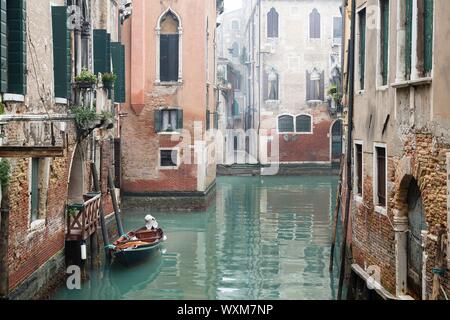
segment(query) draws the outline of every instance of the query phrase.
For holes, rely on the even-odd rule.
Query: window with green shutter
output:
[[[95,29],[93,32],[94,59],[94,73],[96,74],[101,73],[105,73],[110,71],[110,67],[108,67],[110,64],[110,60],[108,60],[110,56],[110,51],[108,41],[109,37],[107,31],[103,29]]]
[[[434,12],[434,0],[424,0],[424,72],[428,74],[432,71],[433,57],[433,35],[434,25],[433,27],[434,19],[433,20]]]
[[[54,83],[55,97],[60,98],[70,98],[70,93],[71,71],[70,31],[67,27],[67,23],[68,15],[66,6],[52,6],[52,19],[53,41],[53,57],[54,61],[53,65],[54,77]]]
[[[381,35],[380,39],[381,49],[381,65],[382,85],[388,85],[388,68],[389,56],[388,58],[389,52],[389,0],[380,0],[381,25]]]
[[[118,77],[115,83],[115,103],[125,103],[126,96],[125,79],[125,46],[118,42],[112,42],[111,45],[111,54],[114,74]]]
[[[413,17],[413,0],[405,0],[405,33],[406,31],[405,40],[405,78],[410,79],[411,72],[412,54],[412,33],[413,25],[412,27]]]
[[[365,58],[366,49],[366,10],[364,9],[359,12],[359,31],[360,35],[359,44],[359,69],[360,85],[360,89],[363,90],[365,89],[365,63],[366,57]]]
[[[0,0],[0,92],[6,92],[8,88],[8,54],[7,33],[7,5],[6,0]]]
[[[27,60],[26,56],[27,52],[26,47],[26,0],[7,0],[7,31],[8,51],[8,55],[7,59],[8,63],[8,92],[12,93],[25,95],[27,86],[26,67]]]

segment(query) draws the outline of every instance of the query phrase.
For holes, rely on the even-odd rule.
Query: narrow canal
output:
[[[162,250],[145,264],[129,269],[116,265],[91,272],[91,279],[82,285],[82,290],[62,289],[55,295],[55,299],[250,299],[335,299],[337,286],[337,275],[328,272],[332,218],[337,185],[337,177],[322,176],[318,177],[269,177],[219,178],[217,188],[217,199],[206,213],[152,213],[169,237]],[[125,225],[128,230],[142,226],[147,210],[137,210],[124,213]]]

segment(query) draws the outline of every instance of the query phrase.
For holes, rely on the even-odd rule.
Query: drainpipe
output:
[[[349,53],[349,62],[348,60],[349,68],[349,90],[348,125],[347,150],[346,175],[347,192],[346,196],[345,213],[344,227],[342,244],[341,245],[341,263],[339,279],[338,300],[342,300],[342,293],[345,275],[346,271],[347,241],[348,230],[350,214],[350,205],[352,190],[352,151],[353,147],[352,143],[353,121],[354,97],[354,80],[355,58],[355,39],[356,31],[355,33],[356,21],[356,0],[352,0],[351,13],[351,29]]]
[[[9,197],[8,190],[6,190],[2,195],[0,214],[1,214],[0,221],[0,300],[4,299],[8,299],[9,291],[9,269],[8,262],[9,230]],[[7,189],[6,187],[1,189]]]

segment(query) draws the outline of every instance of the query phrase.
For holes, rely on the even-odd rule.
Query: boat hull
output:
[[[130,266],[138,264],[147,261],[151,257],[152,257],[154,253],[160,250],[161,242],[156,243],[143,246],[139,247],[125,250],[118,250],[113,252],[114,258],[120,263],[126,266]]]

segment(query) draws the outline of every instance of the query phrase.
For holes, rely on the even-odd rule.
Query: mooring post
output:
[[[108,180],[109,190],[115,213],[115,215],[119,236],[119,237],[123,236],[125,234],[121,218],[120,209],[118,205],[118,203],[115,190],[115,186],[113,177],[111,169],[109,169],[108,172]]]
[[[110,258],[110,252],[108,248],[106,247],[110,244],[109,241],[109,237],[105,219],[103,207],[103,202],[101,198],[100,201],[100,205],[99,210],[100,222],[105,251],[106,256]],[[96,166],[94,162],[91,162],[91,169],[93,178],[94,190],[96,192],[100,192],[102,198],[102,196],[101,191],[99,183],[98,174]]]
[[[8,299],[9,291],[9,277],[8,254],[8,248],[9,244],[8,240],[9,236],[9,195],[7,190],[3,192],[2,197],[0,209],[1,218],[0,219],[0,299]]]

